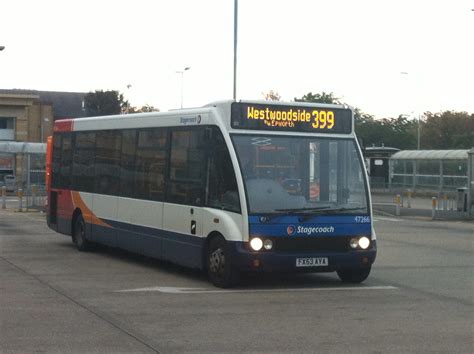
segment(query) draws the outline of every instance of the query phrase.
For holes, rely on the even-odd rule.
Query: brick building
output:
[[[5,141],[28,142],[45,142],[48,136],[52,134],[52,128],[54,120],[67,118],[80,117],[84,117],[83,102],[85,93],[71,92],[61,92],[26,90],[17,90],[19,89],[8,90],[0,89],[0,142]],[[24,165],[23,156],[0,151],[0,183],[4,176],[10,174],[15,175],[22,180]]]

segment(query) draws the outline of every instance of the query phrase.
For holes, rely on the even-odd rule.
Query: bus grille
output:
[[[281,252],[299,252],[312,251],[335,252],[347,252],[349,249],[349,237],[304,237],[302,238],[286,237],[281,238],[273,238],[274,246],[274,251]]]

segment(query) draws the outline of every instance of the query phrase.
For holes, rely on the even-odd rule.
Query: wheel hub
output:
[[[224,269],[225,265],[225,258],[223,250],[219,248],[217,249],[211,253],[209,260],[209,264],[211,272],[216,273],[222,273]]]

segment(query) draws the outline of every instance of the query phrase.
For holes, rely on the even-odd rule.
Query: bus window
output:
[[[115,130],[110,130],[108,131],[101,131],[97,132],[95,168],[95,192],[101,194],[114,195],[118,195],[120,183],[120,171],[121,135],[119,131]]]
[[[211,207],[232,211],[240,213],[240,203],[237,184],[234,170],[230,156],[222,134],[217,128],[213,128],[212,133],[212,138],[210,144],[211,151],[209,158],[209,173],[208,188],[207,205]]]
[[[121,161],[120,184],[120,195],[124,197],[133,197],[135,192],[134,188],[135,184],[135,159],[137,140],[137,130],[134,129],[122,130],[122,142]]]
[[[172,131],[171,138],[171,147],[170,160],[169,179],[167,201],[171,202],[188,204],[193,205],[203,205],[205,171],[206,163],[205,159],[206,153],[205,139],[203,138],[204,129],[191,129],[177,129]]]
[[[134,193],[135,197],[150,200],[163,201],[165,189],[164,185],[165,177],[167,134],[167,130],[163,128],[153,128],[153,129],[138,130],[138,142],[136,151],[135,168],[135,189]]]
[[[73,167],[72,171],[73,177],[73,188],[78,191],[90,192],[94,192],[95,158],[95,142],[96,134],[93,132],[77,132],[75,135],[75,147],[73,155]]]
[[[66,133],[62,135],[62,141],[60,165],[59,170],[59,180],[58,187],[65,189],[71,187],[71,181],[72,159],[72,133]]]

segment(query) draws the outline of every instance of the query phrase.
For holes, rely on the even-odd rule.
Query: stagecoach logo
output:
[[[287,232],[289,236],[292,236],[295,232],[295,227],[293,225],[289,225],[287,228]]]
[[[302,235],[311,236],[317,234],[331,234],[335,232],[335,230],[334,226],[313,227],[311,226],[299,226],[295,227],[294,225],[289,225],[287,228],[287,233],[289,236],[298,235]]]
[[[201,115],[199,115],[195,117],[180,117],[180,123],[185,125],[190,124],[200,124],[201,122]]]

